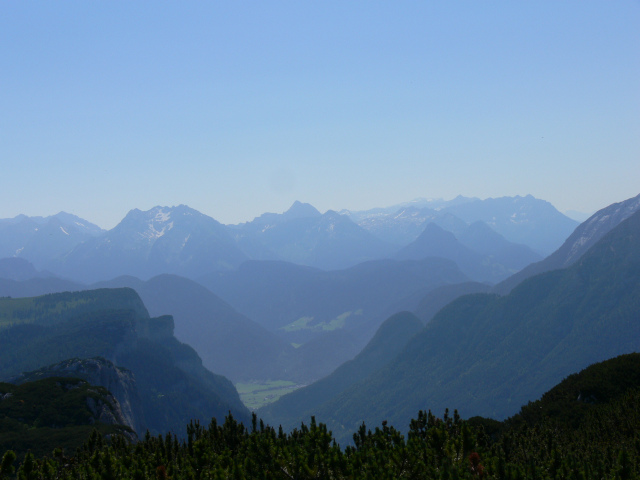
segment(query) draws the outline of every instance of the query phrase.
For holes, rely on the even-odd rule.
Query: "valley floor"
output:
[[[285,394],[305,386],[304,384],[297,384],[293,382],[284,380],[276,380],[272,381],[265,381],[245,383],[237,383],[235,386],[238,391],[241,400],[244,404],[250,410],[254,411],[261,407],[274,402]]]

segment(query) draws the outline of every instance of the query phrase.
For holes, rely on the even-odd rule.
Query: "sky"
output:
[[[400,1],[237,1],[207,2],[14,1],[0,3],[0,219],[22,214],[44,216],[66,211],[110,229],[132,209],[186,204],[226,224],[249,221],[263,212],[283,212],[296,200],[310,203],[320,210],[359,210],[392,205],[419,197],[451,199],[460,194],[482,198],[532,194],[563,210],[590,212],[640,194],[640,1]]]

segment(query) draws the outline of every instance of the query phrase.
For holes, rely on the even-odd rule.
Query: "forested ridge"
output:
[[[448,409],[440,419],[430,412],[419,411],[405,435],[385,421],[373,430],[363,424],[353,436],[353,445],[340,447],[324,425],[312,420],[289,433],[265,424],[254,415],[248,428],[229,415],[221,425],[214,418],[207,427],[193,421],[188,425],[186,438],[181,440],[171,434],[152,436],[148,434],[138,443],[128,443],[123,437],[115,436],[105,439],[96,429],[84,445],[73,452],[56,449],[47,456],[38,458],[29,452],[19,465],[13,451],[7,451],[2,458],[0,479],[46,479],[63,478],[110,479],[122,478],[143,479],[241,478],[254,479],[368,478],[385,479],[493,478],[498,479],[536,478],[545,479],[622,479],[639,478],[640,470],[640,354],[630,354],[594,365],[566,379],[537,401],[524,406],[519,414],[503,422],[477,417],[463,421],[455,410],[451,416]]]

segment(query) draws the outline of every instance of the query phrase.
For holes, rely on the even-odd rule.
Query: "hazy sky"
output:
[[[551,202],[560,210],[592,211],[640,193],[640,1],[364,1],[291,1],[141,2],[33,1],[0,3],[0,216],[49,215],[64,209],[110,229],[132,208],[186,204],[227,224],[246,221],[266,211],[283,212],[296,198],[320,209],[365,209],[425,197],[533,195]]]

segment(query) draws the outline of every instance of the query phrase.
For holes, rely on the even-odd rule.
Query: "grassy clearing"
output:
[[[307,325],[312,321],[314,317],[301,317],[301,318],[281,328],[283,330],[287,332],[297,331],[304,329],[313,329],[314,327]]]
[[[351,316],[362,316],[362,308],[355,311],[348,311],[327,322],[322,322],[311,325],[310,323],[313,321],[314,317],[302,317],[295,321],[281,328],[282,331],[291,332],[302,330],[325,331],[330,331],[344,328],[348,318]]]
[[[271,381],[244,383],[237,383],[235,386],[238,391],[242,402],[252,411],[270,403],[274,402],[283,395],[303,386],[290,381],[280,380]]]

